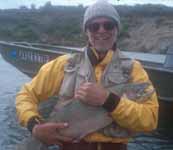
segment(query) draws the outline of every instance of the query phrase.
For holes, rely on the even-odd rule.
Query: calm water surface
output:
[[[0,126],[0,133],[1,137],[0,140],[0,150],[13,150],[14,148],[13,146],[18,143],[29,135],[28,131],[21,127],[20,126],[17,122],[16,116],[15,113],[15,98],[16,94],[19,90],[21,87],[23,83],[30,81],[30,78],[20,72],[15,68],[11,65],[4,61],[0,55]],[[141,134],[131,139],[131,141],[128,145],[128,150],[173,150],[173,139],[171,139],[167,137],[156,132],[155,132],[151,134]]]

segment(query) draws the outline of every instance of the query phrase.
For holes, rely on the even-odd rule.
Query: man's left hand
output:
[[[109,94],[109,92],[100,85],[95,83],[87,82],[86,82],[82,84],[81,85],[75,92],[75,96],[74,97],[79,100],[83,101],[83,102],[88,104],[91,105],[96,106],[100,106],[104,104]]]

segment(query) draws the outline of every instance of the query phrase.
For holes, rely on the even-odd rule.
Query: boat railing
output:
[[[167,102],[173,102],[173,97],[167,97],[159,96],[158,94],[158,99],[161,100],[163,100]]]
[[[32,44],[24,41],[25,42],[10,42],[14,44],[27,46],[32,47]]]
[[[172,48],[171,48],[167,51],[167,55],[165,60],[164,67],[169,68],[173,68],[173,45]]]
[[[46,52],[53,53],[57,53],[58,55],[77,52],[82,52],[82,50],[78,48],[74,48],[62,46],[55,46],[47,44],[32,43],[22,42],[10,42],[0,41],[0,45],[4,46],[8,46],[21,48],[28,49],[28,48],[33,50],[35,51]]]
[[[133,59],[137,59],[138,60],[146,67],[150,69],[153,69],[169,71],[169,70],[173,72],[173,48],[172,50],[168,50],[167,54],[157,54],[138,52],[133,52],[123,51],[124,54]],[[60,55],[69,53],[82,52],[83,50],[82,48],[76,47],[72,47],[56,45],[53,45],[41,43],[30,43],[23,41],[25,42],[10,42],[0,41],[0,45],[4,45],[9,46],[27,49],[32,49],[33,51],[42,52],[47,52],[56,54]]]

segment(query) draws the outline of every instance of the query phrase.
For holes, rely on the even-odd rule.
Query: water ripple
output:
[[[21,141],[29,136],[29,132],[25,129],[21,127],[18,123],[16,116],[15,105],[15,96],[16,94],[19,90],[23,83],[24,83],[30,80],[30,79],[21,73],[13,67],[2,60],[1,56],[0,58],[0,73],[1,71],[0,78],[1,83],[0,86],[0,122],[1,126],[0,131],[1,135],[0,142],[0,149],[3,150],[12,150],[14,149],[14,145],[21,142]],[[128,145],[128,150],[173,150],[173,135],[171,139],[167,136],[163,135],[158,132],[152,132],[154,133],[146,134],[139,134],[130,140],[129,144]],[[47,105],[46,103],[44,111],[46,109]]]

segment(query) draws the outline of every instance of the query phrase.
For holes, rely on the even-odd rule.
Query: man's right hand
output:
[[[67,137],[65,137],[59,134],[58,131],[64,128],[67,128],[68,126],[68,124],[66,123],[57,123],[49,122],[47,123],[39,124],[35,125],[32,131],[32,135],[36,138],[40,140],[42,142],[47,145],[57,145],[61,146],[61,142],[71,142],[72,140],[71,138]]]

